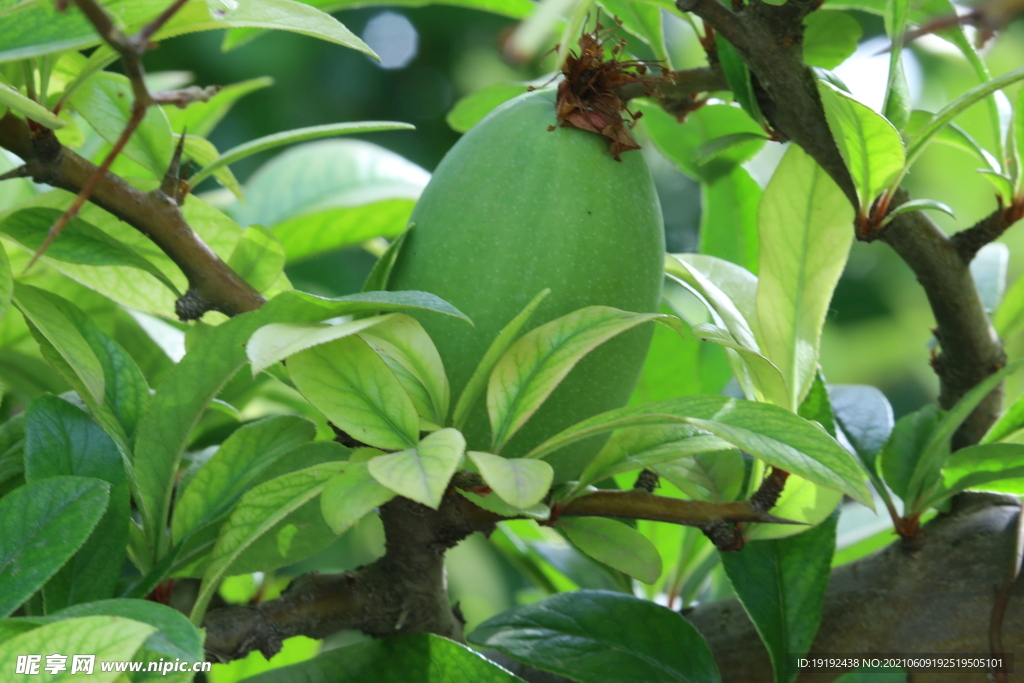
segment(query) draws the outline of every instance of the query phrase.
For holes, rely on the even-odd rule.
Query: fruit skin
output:
[[[461,138],[441,162],[410,217],[414,225],[394,264],[388,283],[389,290],[423,290],[440,296],[468,315],[476,326],[430,313],[418,316],[439,350],[451,383],[453,405],[494,337],[543,288],[552,290],[527,325],[529,329],[585,306],[605,305],[636,312],[656,312],[660,301],[665,247],[662,215],[650,171],[641,153],[623,154],[621,163],[613,160],[603,137],[573,128],[547,129],[556,123],[553,91],[539,91],[519,96],[496,109]],[[586,356],[502,451],[505,457],[518,457],[551,435],[589,416],[625,405],[638,378],[651,338],[653,325],[644,325],[613,339]],[[606,440],[598,436],[554,453],[547,459],[555,468],[556,482],[575,478]],[[491,442],[484,397],[480,398],[464,428],[470,449],[487,451]]]

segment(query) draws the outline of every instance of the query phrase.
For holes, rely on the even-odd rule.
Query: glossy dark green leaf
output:
[[[111,598],[120,575],[128,538],[129,490],[121,455],[113,440],[96,422],[78,408],[53,395],[43,395],[32,402],[26,412],[25,480],[31,483],[62,475],[93,477],[109,483],[109,504],[89,538],[69,562],[44,586],[43,592],[47,613],[74,604]]]
[[[87,539],[107,508],[110,485],[98,479],[60,475],[24,485],[0,499],[0,616],[8,616],[36,591],[68,561]]]
[[[741,552],[721,554],[722,563],[736,593],[758,631],[768,650],[774,669],[776,683],[792,683],[799,673],[790,655],[800,656],[808,652],[819,624],[834,551],[838,516],[837,512],[813,529],[788,538],[748,542]]]
[[[893,431],[894,425],[893,411],[885,395],[874,387],[862,385],[828,385],[829,395],[836,421],[870,474],[877,473],[878,469],[876,463],[879,453]]]
[[[820,371],[816,375],[808,393],[800,405],[797,413],[802,417],[819,423],[832,437],[836,437],[836,430],[835,417],[826,385]]]
[[[940,412],[935,406],[928,404],[918,411],[901,417],[896,423],[880,454],[880,469],[886,483],[896,495],[908,502],[908,490],[913,473],[924,450],[939,422]]]
[[[0,424],[0,485],[22,474],[24,469],[25,423],[23,414],[11,417]]]
[[[532,666],[566,676],[583,683],[716,683],[720,680],[717,668],[703,637],[679,614],[657,604],[621,593],[583,590],[552,596],[536,603],[516,608],[487,620],[469,635],[469,640],[479,646],[492,648]]]
[[[2,321],[5,314],[10,305],[13,294],[14,284],[13,275],[8,257],[2,244],[0,244],[0,321]]]
[[[394,636],[379,640],[371,640],[332,650],[305,662],[263,673],[248,679],[252,683],[291,683],[298,681],[309,683],[522,683],[522,679],[518,678],[467,647],[436,635],[422,633]]]

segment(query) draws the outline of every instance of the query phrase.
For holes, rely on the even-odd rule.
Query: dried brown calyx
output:
[[[593,32],[584,33],[579,40],[579,54],[571,50],[562,69],[564,80],[559,84],[556,102],[556,114],[561,126],[570,126],[600,134],[608,140],[610,153],[618,162],[622,152],[640,148],[629,131],[642,114],[630,112],[614,89],[631,84],[642,84],[650,95],[657,95],[656,85],[673,82],[670,72],[662,69],[663,76],[648,76],[648,61],[642,60],[619,61],[616,57],[625,45],[625,40],[617,41],[611,49],[611,59],[605,60],[605,43],[612,30],[606,30],[598,23]],[[628,122],[623,115],[624,111],[629,117]]]

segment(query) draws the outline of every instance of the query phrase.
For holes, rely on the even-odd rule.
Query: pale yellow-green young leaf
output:
[[[265,293],[282,273],[286,260],[284,248],[273,232],[259,224],[247,226],[228,261],[228,266],[259,292]]]
[[[496,454],[526,421],[535,413],[551,393],[579,361],[589,352],[609,339],[644,322],[671,317],[654,314],[628,312],[605,306],[592,306],[575,311],[543,325],[526,334],[509,348],[494,367],[488,383],[487,406],[492,429],[492,449]]]
[[[843,492],[821,486],[795,475],[790,475],[786,482],[786,486],[776,505],[770,512],[775,516],[813,526],[827,518],[841,501]],[[792,536],[806,530],[807,526],[780,524],[752,524],[745,535],[748,540],[759,540]]]
[[[68,124],[63,120],[38,103],[24,95],[14,88],[0,81],[0,115],[4,114],[4,109],[9,108],[50,129],[60,129]]]
[[[411,316],[404,314],[397,314],[360,335],[384,360],[397,376],[416,406],[420,415],[437,425],[443,425],[447,417],[450,398],[450,389],[442,360],[432,340],[419,322]]]
[[[432,508],[437,509],[450,480],[462,459],[465,452],[465,439],[459,431],[452,428],[447,428],[429,434],[413,448],[374,458],[368,462],[369,473],[379,482],[396,493]]]
[[[371,475],[365,462],[350,462],[349,466],[330,479],[327,483],[321,495],[321,510],[326,522],[337,535],[344,533],[369,512],[392,499],[397,494],[376,481]]]
[[[792,145],[765,190],[758,216],[760,251],[757,305],[760,351],[783,373],[789,392],[788,410],[795,410],[812,385],[817,368],[821,332],[833,292],[844,267],[852,243],[854,212],[842,191],[821,167],[798,146]]]
[[[849,170],[857,190],[861,214],[865,215],[875,199],[899,174],[903,168],[906,157],[902,136],[889,121],[866,105],[826,81],[818,80],[818,86],[829,127]],[[760,242],[762,246],[766,244],[762,238]],[[760,277],[765,274],[759,269]]]
[[[571,542],[584,553],[647,584],[654,584],[662,573],[662,559],[653,543],[639,532],[623,523],[605,518],[582,518],[560,518],[556,526],[565,532]]]
[[[5,683],[21,679],[51,683],[82,678],[93,683],[111,683],[126,674],[117,671],[103,672],[98,662],[130,660],[150,635],[157,631],[156,627],[126,618],[111,616],[90,616],[53,622],[20,634],[0,644],[0,662],[4,666],[0,679]],[[15,674],[15,666],[19,655],[43,654],[38,671],[28,675]],[[96,655],[90,676],[81,670],[73,672],[75,654]],[[45,654],[66,654],[65,669],[51,673],[45,669],[47,662]]]
[[[380,316],[351,321],[335,325],[316,323],[311,324],[273,323],[260,328],[252,336],[246,346],[247,355],[252,365],[253,377],[268,367],[306,349],[354,334],[385,321],[395,314],[386,314]]]
[[[360,442],[382,449],[393,450],[411,448],[418,443],[419,421],[415,406],[395,374],[366,342],[356,336],[347,336],[305,350],[291,357],[288,363],[289,373],[296,387],[308,401],[338,427]]]
[[[456,489],[458,493],[469,500],[482,509],[490,511],[502,516],[511,518],[524,517],[537,520],[546,520],[550,518],[551,510],[545,503],[538,503],[528,508],[522,509],[508,504],[493,492],[484,496],[462,489]]]
[[[550,489],[554,473],[553,468],[545,461],[534,459],[510,459],[483,452],[469,451],[466,456],[475,464],[484,480],[493,491],[506,502],[517,508],[529,508],[540,502]]]

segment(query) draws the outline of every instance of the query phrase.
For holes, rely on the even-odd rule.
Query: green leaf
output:
[[[96,74],[71,96],[69,104],[108,144],[114,145],[130,120],[134,97],[130,83],[126,76],[109,72],[101,72]],[[123,154],[151,172],[155,178],[161,178],[168,169],[173,150],[172,131],[166,115],[161,107],[150,107],[139,125],[123,149]]]
[[[247,361],[244,345],[256,330],[269,323],[282,321],[308,323],[344,315],[390,310],[431,310],[465,319],[455,308],[432,295],[421,292],[369,292],[332,299],[291,291],[280,294],[255,312],[238,316],[209,331],[164,378],[139,426],[136,439],[135,460],[141,494],[137,501],[147,534],[152,535],[166,523],[173,487],[181,456],[192,430],[210,402]],[[158,554],[167,549],[164,540]],[[376,360],[380,358],[367,349]]]
[[[104,672],[97,663],[111,661],[128,661],[157,629],[153,626],[129,619],[113,616],[90,616],[63,620],[44,625],[0,643],[0,661],[13,664],[19,655],[30,653],[65,653],[74,654],[87,653],[95,656],[96,664],[88,680],[95,683],[113,683],[116,679],[126,677],[123,672],[114,671]],[[73,664],[70,657],[66,662],[67,671],[52,676],[42,673],[42,678],[52,680],[68,679]]]
[[[219,153],[214,144],[204,138],[190,134],[186,134],[183,150],[183,156],[201,167],[212,163],[219,157]],[[241,187],[231,170],[225,166],[212,173],[214,177],[221,186],[231,191],[237,200],[244,201]],[[175,138],[180,139],[179,135]]]
[[[874,199],[899,176],[904,166],[905,156],[902,137],[889,121],[836,87],[824,81],[818,81],[818,87],[830,129],[849,170],[857,191],[860,215],[866,216]]]
[[[678,613],[649,601],[615,592],[582,590],[555,595],[538,602],[516,608],[487,620],[468,636],[477,645],[493,649],[538,668],[571,677],[582,683],[716,683],[721,680],[713,658],[702,636]]]
[[[452,683],[459,681],[478,683],[523,683],[521,679],[463,645],[433,634],[419,633],[393,636],[383,639],[373,639],[328,651],[312,659],[293,665],[268,671],[248,679],[252,683],[292,683],[299,680],[309,683],[334,683],[340,681],[347,683]]]
[[[965,130],[957,124],[951,122],[935,132],[932,140],[963,151],[974,156],[988,167],[981,170],[999,174],[1000,168],[998,161],[989,153]],[[931,112],[920,110],[915,110],[910,113],[909,119],[902,131],[905,140],[908,145],[913,144],[914,139],[935,115]]]
[[[358,333],[363,330],[384,322],[396,314],[386,314],[332,325],[319,323],[272,323],[257,330],[246,345],[246,353],[252,365],[252,372],[254,377],[259,373],[278,362],[307,349]]]
[[[412,448],[371,459],[368,463],[369,473],[380,483],[400,495],[435,509],[439,506],[445,491],[465,452],[465,439],[459,431],[452,428],[445,428],[430,434]]]
[[[776,683],[793,683],[799,672],[793,659],[807,654],[819,625],[836,539],[838,512],[816,527],[791,538],[750,542],[739,553],[721,553],[721,560],[731,583],[767,648],[773,665]]]
[[[824,379],[820,371],[816,375],[808,394],[801,403],[797,412],[800,417],[817,422],[831,437],[836,438],[837,434],[835,418],[830,400],[830,396],[826,387]]]
[[[369,512],[389,501],[395,496],[395,492],[377,482],[370,473],[366,462],[350,463],[347,467],[329,480],[325,486],[320,500],[323,517],[334,533],[339,535],[345,532]]]
[[[903,38],[906,28],[909,11],[909,0],[887,0],[884,18],[886,33],[892,41],[887,82],[881,113],[900,131],[908,121],[912,107],[910,93],[901,58],[903,43]]]
[[[873,507],[871,495],[864,481],[864,471],[855,459],[822,429],[784,409],[772,405],[712,395],[703,395],[671,399],[609,411],[579,423],[550,438],[530,452],[526,457],[543,458],[563,446],[587,437],[626,427],[692,424],[767,462],[824,486],[842,491],[868,506]]]
[[[1024,396],[1020,396],[1012,403],[992,426],[980,441],[981,444],[985,444],[1003,441],[1024,427]]]
[[[742,267],[716,257],[694,254],[674,254],[666,257],[665,272],[702,298],[713,317],[718,316],[715,323],[726,328],[738,344],[755,352],[760,352],[756,336],[757,316],[755,307],[758,278]]]
[[[1024,277],[1021,277],[1012,285],[1006,293],[992,318],[993,326],[1001,338],[1006,339],[1015,335],[1024,327]]]
[[[70,320],[53,304],[44,291],[16,281],[14,292],[14,303],[25,316],[53,346],[81,380],[88,393],[98,404],[102,404],[104,400],[105,379],[103,369],[98,359],[88,343]]]
[[[180,134],[187,131],[189,135],[204,138],[209,135],[238,99],[254,91],[273,85],[275,81],[269,77],[260,77],[224,86],[207,102],[193,102],[183,109],[170,105],[164,107],[174,132]],[[200,163],[210,163],[205,161]]]
[[[671,320],[667,315],[631,313],[604,306],[592,306],[573,312],[536,328],[511,345],[494,367],[488,383],[487,407],[492,429],[492,449],[497,453],[536,411],[577,363],[589,352],[609,339],[642,323],[658,319]]]
[[[600,5],[604,8],[607,15],[612,16],[619,20],[623,28],[649,45],[656,59],[660,61],[667,68],[671,68],[670,58],[666,48],[662,19],[662,12],[660,4],[637,0],[600,0]]]
[[[976,385],[942,416],[917,462],[908,486],[908,497],[914,501],[920,496],[928,494],[928,489],[937,478],[942,467],[950,452],[950,445],[954,433],[986,396],[1007,377],[1024,366],[1024,358],[1008,364]]]
[[[411,316],[403,314],[392,314],[388,319],[359,335],[380,356],[396,375],[415,405],[419,415],[439,425],[444,423],[447,418],[450,399],[450,390],[443,363],[433,342],[420,323]]]
[[[757,140],[763,142],[768,140],[767,135],[750,132],[738,132],[715,138],[700,145],[694,152],[693,162],[701,166],[735,148]]]
[[[419,424],[415,406],[396,375],[365,341],[355,336],[348,336],[303,351],[291,357],[287,368],[296,387],[310,403],[336,425],[360,442],[383,449],[401,449],[415,446],[418,440]]]
[[[733,502],[739,497],[745,477],[745,467],[744,458],[740,450],[732,449],[723,451],[709,452],[653,465],[651,469],[674,485],[693,499],[714,502]]]
[[[42,105],[24,95],[14,88],[0,81],[0,107],[8,108],[23,115],[28,119],[52,129],[61,129],[68,123],[55,115]]]
[[[880,454],[880,471],[890,489],[908,504],[914,502],[909,488],[911,479],[929,439],[935,431],[941,415],[934,405],[927,405],[917,411],[901,417],[896,423]]]
[[[483,452],[469,451],[466,455],[476,466],[487,485],[504,501],[517,508],[530,508],[543,500],[551,486],[554,472],[549,463],[532,459],[509,459]]]
[[[364,283],[361,291],[379,291],[387,289],[393,267],[407,237],[414,226],[413,222],[409,223],[405,230],[392,241],[384,252],[378,259],[372,268]]]
[[[738,354],[746,368],[755,387],[754,396],[764,402],[789,408],[792,402],[787,382],[776,365],[762,355],[736,342],[728,331],[716,325],[701,324],[692,328],[693,335],[702,341],[713,342]],[[741,386],[746,393],[746,387],[741,382]]]
[[[552,290],[545,288],[532,299],[502,330],[490,345],[463,390],[454,409],[452,421],[454,427],[461,429],[469,415],[479,395],[483,392],[494,367],[513,343],[517,340],[519,333],[529,320],[536,309]]]
[[[2,243],[0,243],[0,322],[2,322],[12,300],[14,288],[14,282],[13,275],[8,257]]]
[[[207,525],[216,523],[227,514],[250,485],[270,466],[287,455],[297,447],[313,439],[316,433],[315,426],[308,420],[295,416],[279,415],[241,426],[226,439],[215,454],[202,466],[177,498],[172,523],[172,538],[174,543],[179,543],[191,533]]]
[[[530,82],[504,82],[486,86],[460,99],[447,114],[446,121],[453,130],[460,133],[465,133],[497,106],[529,90]]]
[[[22,474],[24,470],[24,451],[25,437],[24,414],[10,418],[0,425],[0,485]]]
[[[855,18],[846,12],[823,9],[809,14],[804,18],[803,54],[806,65],[833,69],[853,54],[862,35],[861,25]]]
[[[289,262],[364,241],[376,236],[392,237],[400,234],[406,227],[414,204],[430,177],[426,171],[389,150],[364,141],[340,139],[308,143],[286,151],[261,167],[245,184],[246,205],[235,205],[230,211],[243,225],[257,223],[270,227],[283,243]]]
[[[877,459],[881,450],[888,440],[894,428],[893,412],[888,400],[883,393],[874,387],[861,385],[829,385],[828,390],[836,421],[870,474],[875,478],[878,472]]]
[[[656,147],[686,175],[701,182],[712,182],[725,175],[758,152],[763,145],[764,130],[743,111],[728,105],[708,105],[689,113],[683,124],[657,104],[642,100],[637,100],[632,103],[643,115],[642,123]],[[701,165],[694,161],[696,151],[702,145],[718,138],[737,133],[748,133],[763,139],[750,138],[750,142],[730,148]]]
[[[154,662],[163,657],[169,661],[174,658],[201,662],[204,658],[202,645],[203,637],[181,612],[153,601],[123,598],[114,600],[105,600],[75,605],[51,614],[50,617],[65,619],[96,616],[119,617],[150,625],[158,629],[145,640],[141,648],[131,659],[135,661]],[[133,680],[145,680],[163,678],[163,674],[154,672],[149,675],[136,675]]]
[[[270,288],[282,273],[286,260],[284,248],[273,233],[260,225],[252,225],[247,227],[228,261],[228,265],[257,291],[263,292]]]
[[[699,252],[730,261],[745,268],[752,273],[757,273],[759,247],[757,229],[757,210],[762,194],[761,188],[742,167],[736,167],[729,173],[710,183],[701,183],[702,196]]]
[[[693,426],[683,424],[655,427],[626,428],[616,432],[584,470],[579,479],[579,488],[622,472],[651,467],[703,453],[734,449],[732,444],[705,433]]]
[[[755,122],[760,123],[764,120],[754,92],[750,74],[746,64],[734,46],[725,39],[720,33],[716,32],[714,36],[716,50],[730,90],[733,92],[733,96],[743,109]]]
[[[128,539],[129,491],[121,456],[115,444],[99,425],[78,408],[52,395],[43,395],[33,401],[26,410],[25,479],[29,484],[56,476],[69,475],[101,479],[109,484],[109,504],[89,537],[70,561],[42,588],[47,613],[70,605],[112,597],[121,571]]]
[[[903,203],[889,211],[879,226],[884,227],[894,218],[900,214],[920,210],[937,210],[955,218],[954,210],[946,204],[937,200],[927,199],[916,199]]]
[[[1024,494],[1024,445],[1016,444],[986,444],[967,447],[956,451],[947,460],[942,472],[944,488],[940,497],[945,498],[961,491],[974,488],[1020,495]]]
[[[576,547],[591,557],[648,584],[654,584],[661,575],[662,567],[661,558],[655,546],[642,534],[626,524],[611,519],[583,517],[579,518],[560,518],[556,524]]]
[[[843,494],[832,488],[826,488],[801,477],[792,475],[787,479],[785,488],[771,512],[775,516],[805,525],[816,526],[828,518],[837,508],[843,500]],[[789,537],[803,532],[807,527],[796,524],[753,524],[744,535],[747,541],[776,539]]]
[[[200,624],[213,593],[236,559],[250,546],[290,513],[298,509],[321,493],[326,483],[331,477],[350,465],[346,462],[336,462],[317,465],[272,479],[250,490],[244,494],[221,531],[216,543],[210,564],[205,573],[191,617],[192,624]]]
[[[7,617],[36,591],[66,563],[88,538],[107,508],[110,485],[98,479],[82,477],[58,476],[23,485],[0,499],[0,616]]]
[[[160,269],[139,252],[80,217],[75,217],[69,222],[42,256],[43,261],[85,285],[91,286],[88,271],[97,266],[121,266],[144,271],[163,283],[175,296],[181,296],[178,288]],[[64,212],[58,209],[40,207],[18,210],[6,216],[0,223],[0,231],[6,234],[28,250],[34,252],[41,248],[50,228]]]
[[[527,508],[519,508],[507,503],[493,492],[483,496],[461,489],[456,489],[458,493],[482,509],[487,510],[506,517],[524,517],[541,521],[550,519],[551,509],[543,503],[539,503]]]
[[[821,332],[832,296],[846,261],[853,238],[853,215],[842,191],[811,157],[795,144],[786,154],[765,191],[758,215],[760,258],[757,298],[758,336],[762,353],[778,367],[786,381],[789,392],[789,408],[795,410],[809,390],[817,369]]]
[[[923,126],[907,147],[906,162],[903,172],[896,178],[894,185],[902,180],[902,176],[917,159],[926,146],[941,129],[969,107],[992,94],[1024,78],[1024,66],[980,84],[957,97],[938,112]]]
[[[330,124],[291,130],[262,137],[235,147],[225,152],[216,160],[203,168],[190,178],[191,184],[196,185],[220,168],[257,153],[278,147],[320,138],[348,134],[358,134],[389,130],[409,130],[415,128],[411,124],[382,121]],[[268,0],[256,0],[261,3]],[[272,0],[278,2],[283,0]]]
[[[893,668],[871,667],[859,667],[835,679],[834,683],[905,683],[907,679],[908,673],[905,669],[898,667]]]

